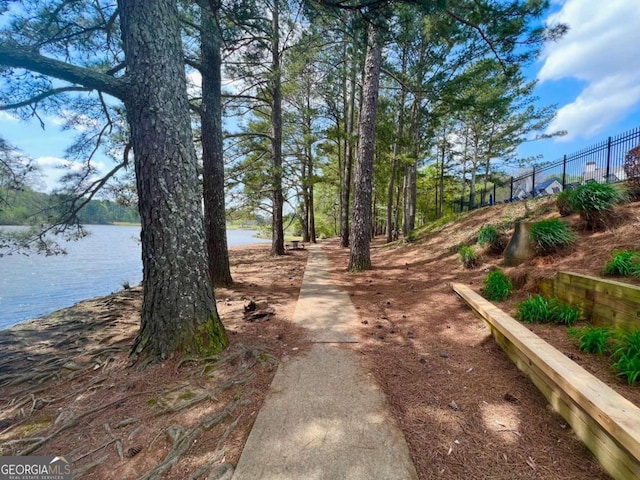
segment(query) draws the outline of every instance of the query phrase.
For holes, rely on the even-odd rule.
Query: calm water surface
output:
[[[141,247],[139,241],[140,227],[108,226],[88,226],[91,235],[79,241],[63,244],[69,254],[48,257],[37,255],[26,256],[22,255],[5,256],[0,258],[0,330],[9,327],[21,321],[37,317],[71,305],[81,300],[109,294],[122,289],[125,282],[136,286],[142,279]],[[228,230],[228,245],[234,246],[269,241],[253,237],[256,232],[245,230]]]

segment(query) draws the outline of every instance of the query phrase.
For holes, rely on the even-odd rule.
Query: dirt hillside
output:
[[[515,303],[536,292],[538,279],[552,276],[561,269],[598,276],[613,248],[639,248],[640,211],[636,202],[617,209],[618,223],[607,231],[591,233],[582,230],[577,214],[566,219],[579,236],[575,247],[556,256],[533,259],[516,268],[504,268],[501,255],[483,254],[479,266],[472,270],[464,270],[457,253],[459,245],[475,245],[478,229],[485,224],[498,226],[510,234],[515,219],[533,220],[558,216],[553,200],[501,205],[467,214],[456,221],[420,234],[416,242],[385,245],[379,240],[374,241],[372,256],[373,269],[361,274],[347,274],[348,251],[331,242],[325,245],[333,262],[333,279],[348,292],[361,315],[361,334],[366,340],[359,348],[363,358],[383,388],[408,441],[421,479],[595,479],[608,478],[590,452],[581,444],[561,417],[553,412],[542,395],[495,344],[484,324],[451,292],[450,282],[462,282],[479,291],[486,272],[498,266],[521,284],[512,299],[502,304],[502,308],[512,313]],[[568,336],[566,327],[536,325],[529,327],[640,406],[638,387],[630,387],[609,370],[609,364],[601,358],[580,353]]]

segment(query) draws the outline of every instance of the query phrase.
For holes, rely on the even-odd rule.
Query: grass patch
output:
[[[547,300],[543,296],[535,295],[530,297],[518,304],[516,317],[524,323],[548,323],[552,322],[570,326],[580,318],[580,311],[565,304],[556,299]]]
[[[632,385],[640,379],[640,330],[634,330],[632,331],[623,333],[620,338],[619,345],[612,355],[612,357],[615,361],[612,368],[617,372],[617,376],[626,378],[628,384]]]
[[[468,269],[473,269],[478,265],[479,261],[479,257],[476,251],[472,247],[468,246],[461,246],[458,251],[460,259],[464,267]]]
[[[504,237],[497,229],[497,228],[491,225],[485,225],[478,230],[478,242],[481,246],[486,247],[489,252],[494,253],[502,253],[506,245],[506,241]]]
[[[640,276],[640,252],[631,250],[612,251],[612,258],[607,263],[604,268],[603,273],[605,275],[634,276]]]
[[[569,335],[577,341],[579,350],[583,352],[595,354],[603,354],[610,351],[609,344],[611,337],[611,331],[609,328],[601,327],[588,327],[586,328],[569,330]]]
[[[607,227],[607,224],[612,212],[613,206],[627,199],[626,191],[622,187],[607,183],[589,182],[579,187],[570,194],[570,206],[573,211],[578,212],[589,230],[596,230]]]
[[[570,189],[566,189],[559,193],[556,197],[556,206],[561,216],[565,217],[575,213],[571,205],[571,198],[574,191]]]
[[[574,244],[576,239],[575,235],[571,232],[568,225],[564,222],[558,219],[549,219],[534,223],[530,228],[529,235],[533,241],[537,252],[543,255],[556,253],[565,248]]]
[[[485,277],[483,293],[486,298],[491,301],[504,301],[511,295],[513,286],[509,278],[500,270],[496,270],[491,272]]]

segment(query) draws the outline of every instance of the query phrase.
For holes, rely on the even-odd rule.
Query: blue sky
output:
[[[566,0],[553,2],[552,12],[547,19],[547,24],[564,23],[569,25],[570,30],[561,40],[547,45],[531,71],[531,76],[539,81],[536,92],[542,104],[558,104],[558,111],[555,119],[548,128],[548,133],[564,129],[568,132],[567,136],[525,144],[519,149],[522,156],[542,154],[545,162],[555,160],[606,138],[640,126],[640,67],[637,60],[640,49],[640,0]]]
[[[539,83],[535,90],[541,105],[558,104],[558,114],[547,131],[567,130],[567,136],[523,144],[519,151],[521,157],[543,155],[542,161],[552,161],[621,132],[640,126],[640,67],[637,62],[640,49],[640,0],[555,0],[547,20],[549,24],[561,22],[568,24],[571,30],[562,39],[545,47],[540,58],[528,71],[531,78],[537,78]],[[42,188],[50,189],[62,172],[58,167],[65,164],[64,151],[70,140],[70,133],[61,131],[57,119],[47,119],[45,131],[40,128],[39,121],[23,122],[4,112],[0,112],[0,135],[28,155],[36,159],[43,173]],[[105,171],[110,167],[104,164]]]

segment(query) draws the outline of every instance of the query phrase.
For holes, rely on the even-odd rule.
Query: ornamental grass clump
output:
[[[588,327],[581,329],[570,329],[569,334],[577,340],[579,350],[583,352],[595,354],[603,354],[609,351],[609,342],[611,338],[611,331],[609,328],[599,327]]]
[[[581,314],[579,309],[573,308],[556,299],[552,299],[548,301],[551,317],[551,321],[557,323],[568,326],[570,326],[579,319]]]
[[[469,246],[461,246],[458,251],[461,261],[465,268],[469,269],[473,269],[478,265],[479,261],[479,256],[473,248]]]
[[[506,240],[494,226],[488,225],[484,225],[478,232],[478,244],[486,248],[488,252],[498,254],[503,252],[506,245]]]
[[[619,348],[615,350],[611,357],[615,359],[613,366],[618,376],[626,378],[627,382],[631,385],[640,379],[640,330],[636,330],[622,334],[620,342],[621,344]]]
[[[536,250],[539,254],[546,255],[556,253],[561,250],[574,244],[576,237],[570,230],[568,225],[564,222],[558,219],[550,219],[537,222],[532,225],[529,231],[529,235],[533,242]]]
[[[607,263],[604,268],[603,273],[605,275],[633,276],[640,277],[640,252],[632,250],[621,250],[611,252],[612,258]]]
[[[570,215],[574,213],[574,212],[571,206],[571,197],[574,191],[570,189],[566,189],[559,193],[556,198],[556,205],[561,216],[565,217]]]
[[[529,297],[518,305],[517,318],[524,323],[548,323],[552,322],[570,326],[580,318],[580,311],[565,304],[556,299],[547,300],[543,296],[537,295]]]
[[[512,284],[509,278],[500,270],[494,270],[487,275],[484,280],[484,286],[483,293],[486,298],[491,301],[504,301],[511,295],[512,289]]]
[[[614,205],[627,199],[627,195],[622,186],[615,186],[609,183],[605,183],[589,182],[577,188],[570,196],[570,204],[572,209],[580,214],[580,216],[584,221],[588,230],[595,230],[606,228],[611,218]]]
[[[525,323],[530,323],[547,322],[549,317],[548,303],[542,296],[538,295],[534,296],[530,296],[519,304],[518,303],[517,318]]]

